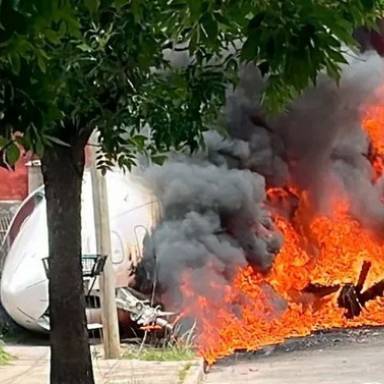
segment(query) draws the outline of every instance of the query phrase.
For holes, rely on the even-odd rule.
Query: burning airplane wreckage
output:
[[[264,346],[279,343],[290,337],[304,336],[321,329],[356,327],[366,325],[384,325],[384,239],[382,234],[384,226],[384,72],[383,59],[374,53],[353,58],[345,69],[339,87],[324,76],[317,87],[309,90],[289,107],[285,113],[273,118],[263,116],[259,104],[262,81],[253,66],[242,69],[240,86],[228,96],[225,112],[228,134],[225,138],[214,132],[206,133],[206,148],[192,156],[175,154],[162,166],[152,166],[139,173],[135,181],[111,187],[111,219],[113,248],[112,257],[118,282],[117,297],[119,309],[133,314],[133,319],[144,325],[155,323],[171,328],[165,317],[174,312],[186,328],[196,321],[196,347],[207,362],[211,363],[238,350],[256,350]],[[14,319],[26,326],[28,321],[40,327],[47,322],[47,279],[41,276],[24,284],[14,278],[22,270],[30,277],[32,259],[39,253],[47,255],[47,245],[43,240],[41,250],[36,249],[27,263],[12,262],[9,252],[3,269],[1,289],[3,304]],[[93,253],[92,221],[83,214],[83,251]],[[24,314],[31,301],[25,298],[27,286],[40,294],[32,313]],[[137,292],[152,297],[171,313],[166,313],[142,300]],[[24,224],[20,233],[33,232],[24,242],[34,241],[37,226],[31,222]],[[97,308],[88,308],[89,322],[97,315]],[[40,236],[46,236],[46,229],[39,228]],[[153,217],[154,205],[161,214]],[[22,251],[13,250],[22,259]],[[83,212],[93,212],[89,206]]]

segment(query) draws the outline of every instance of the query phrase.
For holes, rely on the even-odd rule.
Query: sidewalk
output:
[[[100,358],[95,358],[93,362],[96,384],[198,384],[201,368],[200,363],[196,361],[188,362],[160,362],[133,360],[104,360]],[[49,372],[49,347],[45,346],[8,346],[4,349],[14,357],[8,365],[0,366],[0,384],[48,384]]]

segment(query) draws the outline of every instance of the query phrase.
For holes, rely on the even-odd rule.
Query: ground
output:
[[[270,347],[255,353],[240,353],[219,362],[209,369],[203,384],[355,384],[384,384],[384,366],[382,359],[384,348],[384,329],[367,329],[320,332],[310,337],[289,341],[277,347]],[[126,359],[110,361],[101,360],[101,345],[92,347],[97,384],[198,384],[199,363],[195,362],[175,361],[168,362],[130,360]],[[29,346],[25,341],[8,343],[6,350],[15,357],[8,365],[0,367],[0,384],[38,384],[47,383],[49,350],[47,343],[38,343],[34,340],[30,340]]]
[[[193,355],[193,360],[186,361],[178,359],[178,361],[148,361],[138,360],[137,357],[131,359],[123,358],[119,360],[104,360],[102,357],[102,347],[99,343],[91,347],[96,384],[198,384],[198,375],[202,370],[200,362]],[[11,357],[9,361],[5,364],[0,366],[0,384],[44,384],[49,382],[49,347],[44,340],[38,339],[30,340],[26,342],[14,341],[6,343],[5,349]],[[157,357],[152,351],[151,357]],[[174,354],[170,357],[174,358]]]
[[[268,348],[261,352],[254,354],[239,354],[220,362],[210,369],[204,384],[243,384],[247,383],[264,384],[384,384],[384,366],[383,362],[384,342],[384,334],[383,330],[367,329],[366,330],[320,333],[312,337],[296,341],[291,341],[286,344],[275,349]]]

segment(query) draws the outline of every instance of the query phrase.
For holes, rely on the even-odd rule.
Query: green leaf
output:
[[[81,51],[86,52],[92,52],[92,48],[87,44],[84,42],[82,43],[77,46]]]
[[[0,136],[0,152],[8,142],[8,140],[4,137]]]
[[[250,33],[250,31],[258,29],[263,21],[266,15],[266,12],[261,12],[257,14],[256,14],[249,23],[248,26],[248,30]]]
[[[331,49],[327,51],[328,55],[335,63],[344,64],[348,64],[348,62],[344,55],[338,51]]]
[[[187,2],[189,7],[192,20],[193,21],[197,20],[199,17],[201,12],[202,4],[202,0],[188,0]]]
[[[11,0],[10,3],[12,7],[15,11],[19,11],[19,8],[21,0]]]
[[[19,74],[21,67],[21,60],[20,56],[17,52],[10,57],[10,61],[12,68],[13,73],[17,75]]]
[[[147,137],[142,135],[137,135],[133,137],[132,136],[132,140],[139,149],[140,149],[144,148]]]
[[[361,0],[361,1],[363,5],[366,10],[370,11],[374,8],[376,1],[377,0]]]
[[[142,9],[140,4],[141,0],[131,0],[131,7],[132,13],[134,17],[136,22],[139,22],[142,18]]]
[[[151,156],[151,158],[152,162],[158,165],[163,165],[163,164],[167,158],[167,156],[165,155],[155,155]]]
[[[251,37],[246,40],[241,50],[241,59],[245,61],[253,61],[257,59],[259,52],[259,48],[255,41]]]
[[[194,53],[196,54],[196,49],[200,42],[200,29],[201,28],[197,27],[192,30],[190,41],[189,44],[189,51],[191,55]]]
[[[16,144],[15,143],[11,143],[6,149],[6,160],[9,165],[14,165],[18,160],[20,156],[20,150]]]
[[[46,73],[46,59],[43,55],[40,50],[37,50],[36,53],[36,57],[38,66],[42,73]]]
[[[202,18],[201,21],[201,27],[205,35],[206,39],[210,41],[211,43],[216,42],[216,40],[218,32],[218,24],[211,13],[205,13]]]
[[[53,30],[49,29],[48,28],[45,32],[45,34],[47,38],[48,41],[53,44],[58,44],[60,41],[60,37],[61,37],[59,33]]]
[[[56,137],[45,134],[44,137],[47,141],[60,146],[70,147],[70,145],[62,140]]]
[[[35,151],[36,155],[37,155],[41,158],[43,157],[44,153],[44,146],[42,142],[38,137],[35,143]]]
[[[87,8],[91,14],[95,14],[100,6],[100,0],[84,0],[84,4]]]
[[[113,4],[116,8],[120,8],[126,5],[131,1],[129,0],[114,0]]]

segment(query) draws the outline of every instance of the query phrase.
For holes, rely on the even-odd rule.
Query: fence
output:
[[[4,238],[6,234],[10,223],[13,216],[11,213],[5,213],[0,211],[0,278],[2,277],[1,276],[3,265],[7,251],[7,247],[3,242]]]
[[[12,218],[12,214],[5,214],[0,216],[0,245],[1,245],[5,236],[10,223]]]

